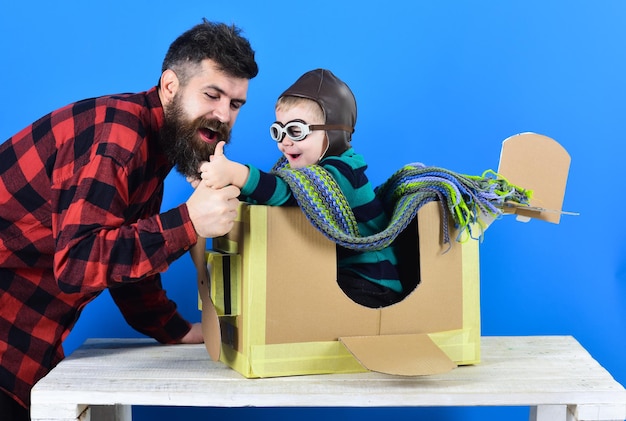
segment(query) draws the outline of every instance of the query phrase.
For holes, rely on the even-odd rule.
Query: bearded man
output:
[[[231,229],[237,210],[239,190],[233,185],[219,190],[198,185],[187,201],[170,210],[161,211],[165,178],[173,167],[188,178],[197,177],[200,163],[209,159],[219,141],[229,142],[231,129],[246,98],[249,80],[259,73],[253,51],[238,27],[204,21],[176,38],[165,55],[159,84],[146,92],[105,96],[76,102],[44,116],[0,145],[0,414],[13,420],[29,419],[30,391],[33,385],[44,376],[64,357],[62,345],[85,305],[107,288],[127,321],[134,329],[163,343],[199,343],[203,341],[200,325],[185,321],[162,288],[160,274],[194,245],[198,239],[223,235]]]

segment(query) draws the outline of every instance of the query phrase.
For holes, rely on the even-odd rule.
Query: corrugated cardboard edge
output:
[[[446,373],[457,367],[455,363],[432,341],[427,334],[404,334],[402,335],[362,336],[350,337],[343,337],[339,339],[361,364],[369,370],[387,374],[407,376],[419,376]]]

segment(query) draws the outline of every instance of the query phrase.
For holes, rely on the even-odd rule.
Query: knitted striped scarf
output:
[[[335,180],[322,166],[312,165],[297,169],[291,169],[283,156],[271,171],[287,183],[308,220],[329,239],[346,248],[364,251],[380,250],[390,245],[416,216],[419,209],[428,202],[439,201],[441,205],[444,243],[449,244],[449,220],[459,232],[456,240],[460,242],[464,238],[475,238],[471,226],[478,226],[481,239],[484,228],[484,220],[496,218],[502,214],[502,208],[505,202],[528,204],[532,193],[509,183],[495,172],[488,170],[481,176],[461,175],[442,168],[425,166],[418,163],[407,164],[397,171],[386,181],[375,189],[375,195],[381,200],[390,219],[388,226],[380,232],[369,236],[361,236],[353,213],[344,195]]]

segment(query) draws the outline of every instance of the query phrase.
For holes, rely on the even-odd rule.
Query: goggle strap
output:
[[[310,129],[313,130],[340,130],[352,133],[354,132],[354,128],[344,125],[310,125]]]

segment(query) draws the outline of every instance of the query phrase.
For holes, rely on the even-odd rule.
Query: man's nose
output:
[[[213,116],[223,123],[230,123],[231,118],[230,107],[230,101],[225,99],[218,103],[213,111]]]

